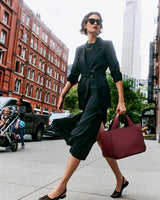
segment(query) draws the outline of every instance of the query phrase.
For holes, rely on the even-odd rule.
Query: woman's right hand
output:
[[[62,109],[63,107],[64,99],[65,98],[60,95],[58,100],[57,107],[57,112],[64,113],[62,112],[66,112]]]

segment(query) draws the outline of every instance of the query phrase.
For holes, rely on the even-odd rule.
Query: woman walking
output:
[[[68,77],[67,82],[60,96],[58,101],[57,108],[59,112],[63,112],[62,108],[63,106],[65,96],[72,86],[78,82],[78,90],[79,108],[83,110],[83,112],[79,122],[73,130],[70,135],[66,140],[67,144],[71,146],[70,151],[71,154],[64,174],[62,178],[57,186],[52,192],[45,196],[40,198],[39,200],[56,200],[61,199],[66,197],[67,188],[67,184],[70,178],[78,166],[81,160],[85,160],[91,149],[94,143],[97,141],[101,148],[101,144],[99,135],[99,131],[104,130],[104,125],[106,121],[107,107],[110,106],[110,96],[109,87],[106,78],[106,71],[109,65],[110,72],[116,84],[119,96],[116,112],[120,112],[120,114],[124,114],[126,110],[124,102],[122,82],[122,77],[112,42],[103,40],[97,36],[100,34],[102,27],[102,20],[101,15],[97,12],[91,12],[83,18],[81,25],[81,32],[89,37],[87,43],[77,48],[75,57],[70,76]],[[119,198],[122,194],[122,190],[128,185],[128,182],[121,173],[117,163],[115,159],[106,158],[106,159],[115,175],[117,183],[114,191],[111,197],[115,198]],[[79,75],[81,75],[79,82],[78,81]]]

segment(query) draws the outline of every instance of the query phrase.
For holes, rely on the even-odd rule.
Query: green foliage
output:
[[[67,94],[65,98],[65,105],[64,109],[70,110],[71,113],[76,114],[80,112],[78,105],[78,98],[77,85],[76,87],[72,87],[68,93]]]
[[[129,79],[127,80],[123,80],[123,87],[125,103],[127,111],[127,115],[129,115],[135,123],[140,123],[141,121],[141,117],[143,109],[147,108],[151,108],[155,106],[152,104],[148,104],[146,99],[140,91],[139,88],[136,92],[134,91],[133,82],[133,81]],[[113,80],[110,74],[108,72],[107,74],[107,79],[109,84],[111,96],[111,106],[112,107],[108,108],[107,115],[107,121],[108,121],[112,120],[115,115],[117,106],[118,104],[118,94],[117,90],[116,85]],[[64,108],[69,110],[73,113],[76,114],[81,112],[78,107],[78,99],[77,86],[72,88],[71,88],[69,92],[67,94],[65,98],[65,106]]]
[[[133,81],[129,79],[127,80],[123,80],[123,87],[124,95],[126,110],[127,110],[126,114],[130,116],[135,123],[140,123],[141,121],[141,117],[142,111],[143,109],[153,107],[153,105],[151,104],[147,104],[146,98],[144,96],[140,91],[140,89],[139,88],[136,92],[134,91],[133,82]],[[111,94],[111,108],[108,109],[107,118],[108,122],[109,121],[114,117],[116,110],[116,109],[118,102],[118,94],[116,86],[112,78],[108,73],[107,76]]]

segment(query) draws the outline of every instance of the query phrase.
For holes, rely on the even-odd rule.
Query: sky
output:
[[[74,59],[76,46],[77,47],[83,44],[89,39],[84,35],[79,32],[82,19],[87,14],[92,11],[98,11],[102,15],[103,21],[103,29],[100,37],[106,40],[111,40],[113,42],[120,65],[121,65],[122,44],[123,32],[123,25],[126,0],[44,0],[24,0],[25,2],[35,14],[38,13],[41,15],[41,21],[44,22],[49,29],[66,45],[69,50],[68,64],[72,64]],[[141,53],[140,51],[142,61],[141,66],[141,78],[148,78],[149,54],[149,43],[155,39],[157,23],[156,23],[158,8],[158,0],[138,0],[141,1],[141,12],[142,16],[141,33]]]

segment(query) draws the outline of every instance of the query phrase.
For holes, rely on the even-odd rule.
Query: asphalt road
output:
[[[26,148],[22,150],[20,148],[20,143],[17,152],[12,152],[0,147],[0,200],[35,200],[51,191],[56,186],[64,171],[69,155],[69,148],[63,140],[54,140],[51,138],[46,138],[39,142],[32,142],[29,137],[25,137]],[[123,173],[129,181],[129,186],[124,191],[122,200],[160,200],[160,195],[159,191],[160,183],[160,145],[155,141],[146,141],[147,151],[141,154],[127,158],[118,161],[121,169]],[[110,196],[114,189],[115,185],[115,180],[110,168],[106,163],[105,159],[102,157],[101,152],[97,144],[95,144],[86,161],[82,161],[78,169],[73,176],[68,185],[68,188],[66,200],[111,200]]]

